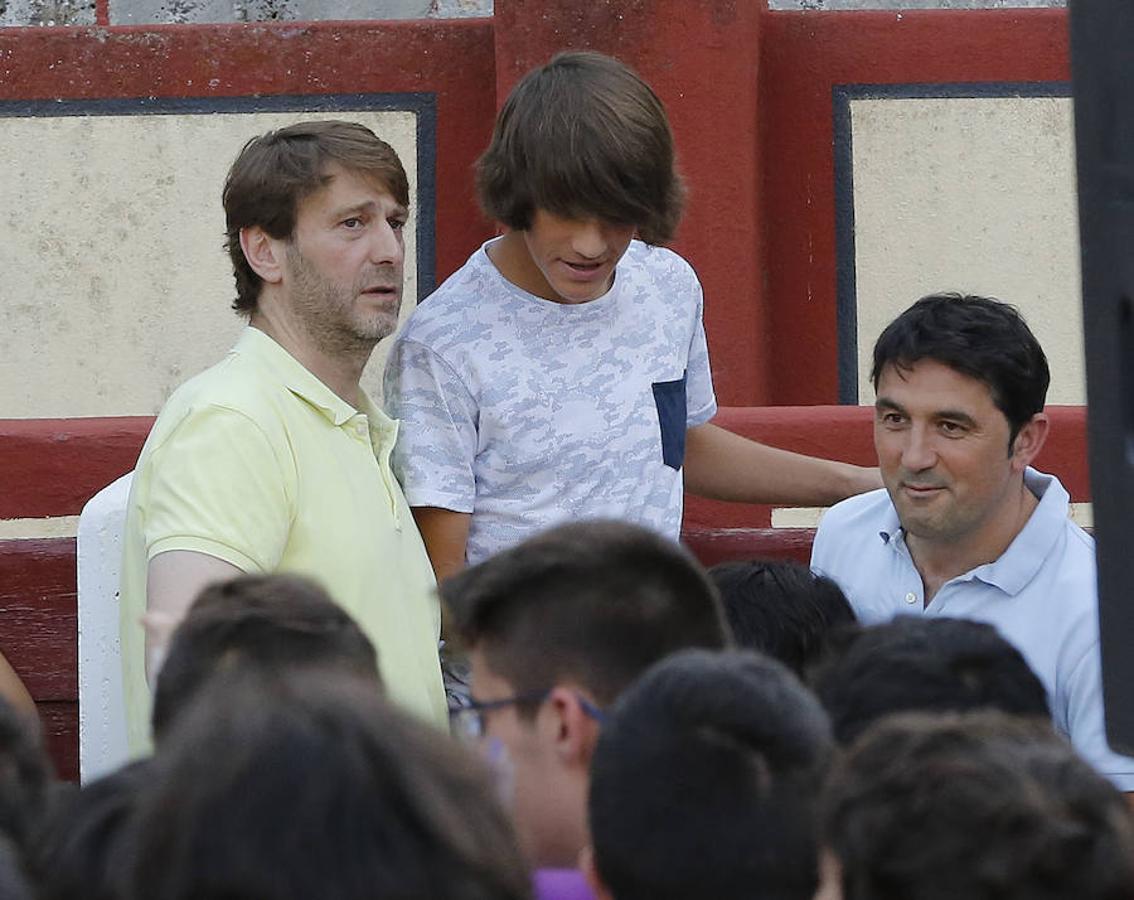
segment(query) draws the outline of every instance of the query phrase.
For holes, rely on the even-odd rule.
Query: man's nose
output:
[[[933,467],[937,460],[937,455],[930,435],[925,428],[914,426],[907,433],[907,438],[903,449],[901,462],[903,467],[908,471],[922,471]]]
[[[372,229],[371,238],[371,262],[378,264],[396,264],[402,261],[404,253],[404,244],[401,231],[395,228],[388,222],[381,222]]]

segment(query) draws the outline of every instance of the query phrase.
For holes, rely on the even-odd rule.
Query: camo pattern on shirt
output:
[[[391,350],[385,374],[386,411],[403,423],[392,462],[411,506],[434,506],[472,514],[467,556],[472,564],[547,527],[566,520],[606,516],[637,522],[677,539],[682,511],[681,463],[686,428],[709,421],[716,410],[703,325],[701,288],[691,267],[675,253],[634,241],[617,267],[614,287],[604,296],[582,305],[560,304],[530,295],[503,279],[482,248],[415,311]]]

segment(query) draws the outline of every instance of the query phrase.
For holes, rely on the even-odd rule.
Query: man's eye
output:
[[[965,429],[960,423],[948,421],[942,421],[939,425],[942,432],[947,435],[959,435],[964,433]]]
[[[883,413],[881,417],[883,423],[888,426],[896,426],[900,425],[904,422],[904,418],[901,414],[894,412]]]
[[[388,219],[388,224],[392,230],[397,231],[403,230],[406,224],[406,220],[401,218]]]
[[[364,223],[362,219],[358,217],[351,217],[346,219],[342,223],[343,226],[349,229],[354,229],[362,227]]]

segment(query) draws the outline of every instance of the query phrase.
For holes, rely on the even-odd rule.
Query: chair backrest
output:
[[[79,733],[80,779],[88,782],[116,769],[129,760],[119,634],[119,590],[122,547],[128,497],[133,475],[131,471],[100,491],[82,508],[77,537]]]

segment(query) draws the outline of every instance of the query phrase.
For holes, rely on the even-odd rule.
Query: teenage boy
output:
[[[1134,897],[1134,829],[1122,796],[1041,721],[1020,719],[997,711],[947,715],[907,713],[879,721],[836,760],[820,803],[821,884],[815,900],[936,900],[962,897],[966,900],[1098,900]]]
[[[716,409],[702,318],[702,291],[690,264],[660,245],[672,238],[681,215],[684,189],[676,172],[673,139],[663,106],[649,86],[621,62],[597,53],[564,53],[522,78],[499,113],[491,145],[478,162],[477,185],[482,206],[508,230],[482,247],[415,312],[388,359],[385,390],[389,413],[403,423],[393,461],[439,577],[447,576],[560,521],[602,516],[632,520],[676,539],[680,531],[683,491],[738,501],[823,505],[881,484],[874,470],[805,457],[753,443],[710,424]]]
[[[610,711],[594,752],[588,804],[592,851],[582,854],[583,866],[599,900],[812,900],[818,882],[814,809],[832,745],[828,720],[817,700],[782,664],[760,655],[689,650],[659,662],[624,692]]]
[[[730,642],[716,592],[704,571],[685,550],[652,531],[617,520],[563,524],[463,571],[439,585],[455,633],[468,650],[471,662],[471,705],[453,713],[459,735],[485,739],[500,770],[506,774],[519,840],[534,865],[560,869],[573,867],[588,840],[586,806],[591,759],[605,709],[650,666],[673,653],[688,648],[723,650]]]

